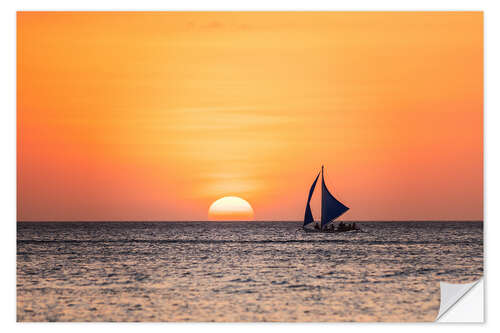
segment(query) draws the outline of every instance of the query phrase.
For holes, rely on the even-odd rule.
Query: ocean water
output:
[[[364,232],[330,234],[302,233],[299,222],[139,222],[39,223],[18,222],[17,227],[17,321],[288,321],[434,321],[439,309],[439,281],[462,283],[475,281],[483,275],[483,222],[381,222],[359,223]]]

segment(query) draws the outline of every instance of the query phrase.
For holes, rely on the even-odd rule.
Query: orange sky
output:
[[[336,197],[351,208],[342,218],[367,220],[430,219],[483,219],[483,14],[478,12],[438,13],[351,13],[25,13],[17,16],[18,220],[206,220],[209,205],[221,196],[238,195],[252,204],[257,220],[302,220],[309,186],[324,163],[327,186]],[[317,196],[312,211],[319,218]]]

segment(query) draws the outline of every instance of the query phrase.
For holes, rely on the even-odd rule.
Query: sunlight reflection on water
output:
[[[18,223],[17,264],[17,321],[434,321],[439,308],[439,281],[462,283],[474,281],[483,275],[483,224],[479,222],[404,222],[360,223],[364,233],[308,234],[298,231],[301,223],[283,222],[242,222],[98,223]]]

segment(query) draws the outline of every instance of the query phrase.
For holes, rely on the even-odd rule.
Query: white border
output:
[[[4,1],[1,5],[1,32],[3,48],[0,53],[2,68],[1,83],[2,105],[0,124],[1,143],[3,159],[0,165],[2,169],[0,222],[2,227],[1,238],[3,265],[0,285],[2,289],[1,316],[2,327],[6,331],[15,330],[28,331],[55,332],[71,330],[81,332],[89,329],[102,331],[116,328],[124,332],[143,330],[153,331],[178,330],[202,330],[208,332],[232,332],[236,330],[244,332],[259,330],[270,331],[276,329],[282,329],[293,332],[301,332],[312,329],[323,332],[340,329],[357,332],[366,329],[377,331],[392,331],[400,333],[402,328],[411,331],[430,330],[452,329],[456,331],[474,331],[481,328],[491,328],[499,323],[494,313],[499,310],[492,305],[498,295],[498,273],[498,265],[494,264],[500,241],[494,241],[500,234],[499,230],[500,218],[498,211],[498,185],[500,165],[498,155],[500,139],[499,134],[499,73],[500,15],[498,1],[438,1],[434,0],[408,1],[389,0],[339,1],[282,1],[256,0],[243,2],[225,0],[197,1],[156,1],[150,0],[132,1],[128,0],[114,1],[91,0],[83,1],[67,1],[57,0],[35,1],[22,0],[14,2]],[[430,324],[239,324],[121,324],[117,327],[106,324],[37,324],[15,323],[16,314],[15,289],[16,189],[16,120],[15,116],[16,104],[16,67],[15,63],[16,37],[16,10],[379,10],[483,10],[485,14],[485,180],[485,282],[487,291],[485,315],[486,325]],[[487,252],[491,254],[492,261],[488,260]]]

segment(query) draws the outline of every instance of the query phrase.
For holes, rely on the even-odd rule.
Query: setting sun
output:
[[[219,199],[212,203],[209,209],[208,214],[210,220],[214,220],[218,221],[225,220],[253,220],[254,212],[250,204],[245,200],[238,197],[232,196],[228,196]]]

